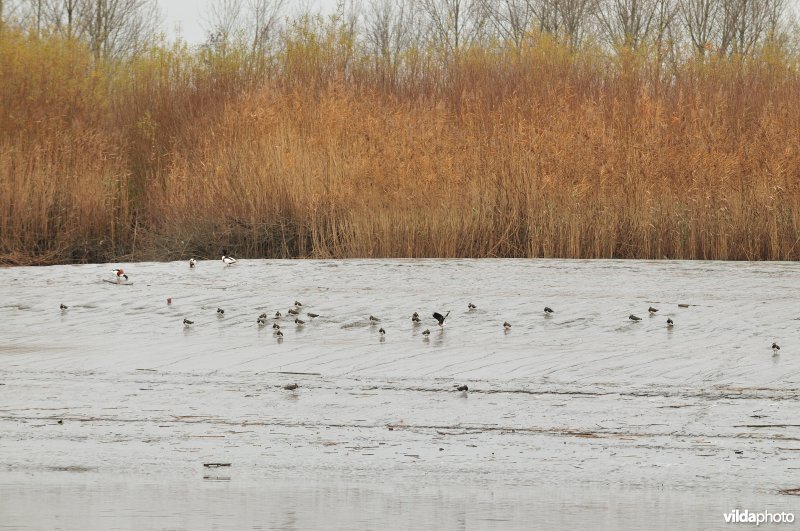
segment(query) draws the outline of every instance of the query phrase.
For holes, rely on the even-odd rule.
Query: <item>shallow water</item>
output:
[[[66,527],[142,527],[143,507],[154,507],[152,527],[229,527],[231,514],[243,515],[234,528],[260,522],[264,527],[307,528],[326,522],[343,528],[412,525],[401,508],[413,504],[415,517],[432,526],[504,527],[539,522],[535,527],[638,527],[662,516],[663,528],[724,526],[721,514],[735,507],[800,511],[799,497],[778,494],[781,489],[800,487],[800,355],[799,265],[781,263],[506,260],[243,261],[229,268],[219,262],[130,264],[130,285],[103,283],[117,264],[0,269],[0,511],[15,528],[50,527],[54,509]],[[285,335],[282,341],[255,320],[260,313],[286,312],[296,299],[321,316],[298,328],[286,317],[278,321]],[[443,330],[429,315],[452,310]],[[68,508],[90,496],[89,513]],[[204,468],[206,462],[230,462],[232,467]],[[409,318],[416,310],[425,321],[416,327]],[[281,388],[291,381],[301,385],[294,393]],[[783,347],[776,357],[769,348],[774,340]],[[423,481],[431,496],[415,494]],[[643,318],[638,324],[627,320],[631,312]],[[661,309],[656,316],[647,315],[650,304]],[[543,314],[545,304],[556,310],[550,318]],[[453,390],[466,382],[469,394]],[[203,503],[209,497],[227,504]],[[371,326],[369,314],[382,320]]]

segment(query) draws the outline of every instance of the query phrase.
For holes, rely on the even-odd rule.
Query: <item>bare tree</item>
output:
[[[284,7],[285,0],[249,0],[249,12],[251,21],[252,51],[255,53],[264,53],[272,40],[275,34],[280,21],[280,17]]]
[[[591,20],[595,17],[598,7],[598,0],[558,0],[558,15],[560,20],[559,24],[561,28],[562,33],[566,36],[569,43],[573,48],[577,47],[582,41],[590,26]]]
[[[418,22],[411,0],[374,0],[370,4],[365,16],[364,26],[367,45],[378,61],[381,70],[387,73],[391,81],[395,80],[400,67],[402,54],[414,45],[417,35]]]
[[[157,4],[154,0],[89,0],[81,5],[81,17],[85,30],[85,34],[92,52],[98,57],[126,56],[134,53],[142,48],[157,31],[160,15]]]
[[[701,55],[704,55],[713,42],[717,28],[716,24],[718,11],[720,3],[719,0],[679,0],[679,9],[680,19],[690,40],[696,52]]]
[[[440,45],[448,55],[458,54],[463,47],[471,45],[479,40],[484,29],[485,17],[485,11],[482,7],[480,0],[419,0],[419,6],[429,25],[430,34],[435,44]]]
[[[720,53],[748,54],[767,34],[774,32],[777,23],[786,8],[785,0],[720,0],[719,13],[719,19],[720,29],[718,47]]]
[[[632,49],[637,49],[646,39],[660,41],[663,37],[676,12],[674,0],[604,0],[598,13],[598,19],[601,29],[609,43],[614,46]]]
[[[520,50],[526,37],[532,26],[534,18],[534,12],[531,0],[484,0],[482,7],[486,17],[491,23],[498,35],[506,42],[512,44],[515,50]]]

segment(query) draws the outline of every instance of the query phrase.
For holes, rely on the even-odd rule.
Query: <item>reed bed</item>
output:
[[[0,38],[0,259],[5,265],[217,257],[223,248],[241,257],[533,257],[764,260],[800,259],[800,80],[797,57],[777,49],[765,49],[746,57],[686,57],[668,62],[651,50],[615,55],[589,45],[576,50],[540,35],[519,51],[499,46],[467,50],[455,57],[424,50],[390,73],[352,42],[320,34],[313,39],[305,32],[286,31],[276,52],[256,57],[232,46],[223,53],[162,44],[126,61],[97,60],[79,43],[53,36],[35,37],[21,30],[5,29]]]

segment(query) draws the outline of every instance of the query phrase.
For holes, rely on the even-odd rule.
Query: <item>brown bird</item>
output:
[[[503,324],[503,326],[505,330],[509,330],[511,328],[511,324],[506,321]]]

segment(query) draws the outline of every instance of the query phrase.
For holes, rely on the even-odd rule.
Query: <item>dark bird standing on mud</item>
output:
[[[62,303],[61,305],[60,303],[60,308],[63,312],[63,310],[67,310],[68,308],[68,306]]]
[[[433,318],[437,320],[440,327],[443,327],[445,320],[449,314],[450,312],[449,310],[444,316],[437,312],[433,312]]]
[[[296,325],[298,326],[302,326],[306,323],[304,321],[297,318],[295,320]]]
[[[293,315],[299,315],[299,310],[293,309],[289,309],[287,312],[288,314]]]
[[[633,315],[635,314],[630,314],[629,317],[630,320],[633,321],[641,321],[641,318],[637,316]]]
[[[369,317],[369,321],[373,323],[381,322],[380,321],[380,319],[371,315]]]
[[[385,332],[384,328],[380,328],[379,330],[379,334],[382,336],[386,335],[385,334]]]
[[[652,315],[656,314],[659,310],[658,309],[651,306],[648,308],[648,312]]]
[[[672,328],[674,325],[673,319],[669,318],[667,320],[667,326],[668,328]]]
[[[298,389],[299,385],[295,383],[291,383],[284,386],[283,389],[291,391]]]
[[[430,331],[429,329],[425,329],[422,333],[422,335],[427,337],[428,336],[430,335]]]
[[[418,312],[414,312],[411,319],[413,323],[420,323],[421,321]]]
[[[196,265],[196,260],[193,258],[192,257],[189,261],[189,266],[190,268],[194,268]]]
[[[506,330],[510,330],[511,326],[511,324],[507,321],[503,323],[503,328]]]
[[[780,351],[780,346],[775,342],[773,342],[772,347],[771,347],[773,351],[773,355],[778,355],[779,349]]]
[[[217,314],[221,315],[220,316],[224,314],[226,312],[223,309],[219,308],[217,308]]]
[[[468,302],[468,310],[474,310],[478,307],[476,305],[470,302],[469,304]]]
[[[469,390],[468,385],[464,384],[466,385],[461,385],[456,388],[457,391],[465,392],[465,393]]]
[[[183,321],[184,326],[188,328],[190,326],[193,324],[194,324],[194,322],[185,318]]]
[[[545,306],[544,310],[545,314],[550,314],[554,313],[553,309],[547,306]]]
[[[314,313],[310,312],[307,312],[307,316],[312,319],[319,317],[319,314]]]

